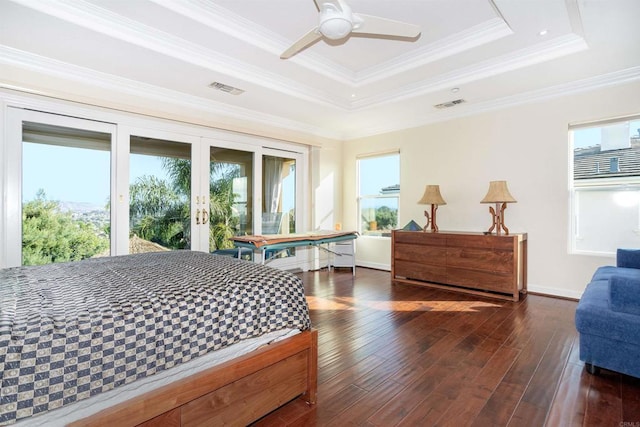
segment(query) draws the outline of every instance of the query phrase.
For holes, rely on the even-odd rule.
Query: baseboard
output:
[[[570,290],[559,288],[546,287],[537,285],[528,284],[527,288],[529,292],[537,294],[565,298],[575,299],[577,300],[581,298],[583,292],[579,291]]]
[[[386,271],[391,271],[390,265],[388,264],[375,263],[365,262],[360,262],[356,261],[356,267],[362,267]]]

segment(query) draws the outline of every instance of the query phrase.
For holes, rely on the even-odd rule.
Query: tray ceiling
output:
[[[338,43],[321,40],[288,60],[278,57],[287,47],[317,24],[318,13],[312,0],[5,0],[0,3],[0,85],[11,88],[81,91],[103,90],[123,104],[135,107],[133,99],[146,99],[217,115],[220,121],[243,121],[249,129],[253,123],[278,127],[309,136],[346,140],[570,93],[640,79],[640,3],[636,0],[393,0],[348,0],[353,11],[421,25],[422,34],[414,41],[352,36]],[[208,87],[215,81],[245,91],[238,96]],[[441,110],[434,106],[458,99],[466,101]]]

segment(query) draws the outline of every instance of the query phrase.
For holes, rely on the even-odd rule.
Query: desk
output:
[[[337,257],[351,255],[353,273],[355,276],[355,262],[354,249],[355,243],[358,233],[353,231],[342,232],[326,231],[316,231],[318,232],[272,235],[259,235],[237,236],[230,238],[238,248],[239,254],[242,248],[247,248],[262,253],[262,265],[274,258],[272,255],[268,260],[265,255],[267,250],[277,253],[287,249],[296,247],[313,246],[328,252]],[[351,254],[334,251],[328,248],[330,244],[340,242],[347,242],[350,240],[352,249]]]

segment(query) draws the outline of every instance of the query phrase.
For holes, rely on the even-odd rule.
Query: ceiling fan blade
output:
[[[412,38],[417,37],[421,32],[420,26],[403,22],[358,13],[354,13],[354,18],[359,18],[363,21],[354,26],[352,33],[379,35],[383,35]]]
[[[290,47],[280,55],[280,59],[287,59],[291,57],[309,46],[318,40],[322,38],[322,35],[318,32],[318,28],[316,27],[303,36],[298,40]]]

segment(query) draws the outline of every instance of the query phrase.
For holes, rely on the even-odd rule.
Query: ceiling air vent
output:
[[[213,82],[208,86],[214,89],[218,90],[235,95],[239,95],[245,92],[244,91],[244,90],[218,82]]]
[[[440,109],[449,108],[465,102],[467,102],[463,99],[459,99],[455,100],[439,104],[433,106],[436,108]]]

